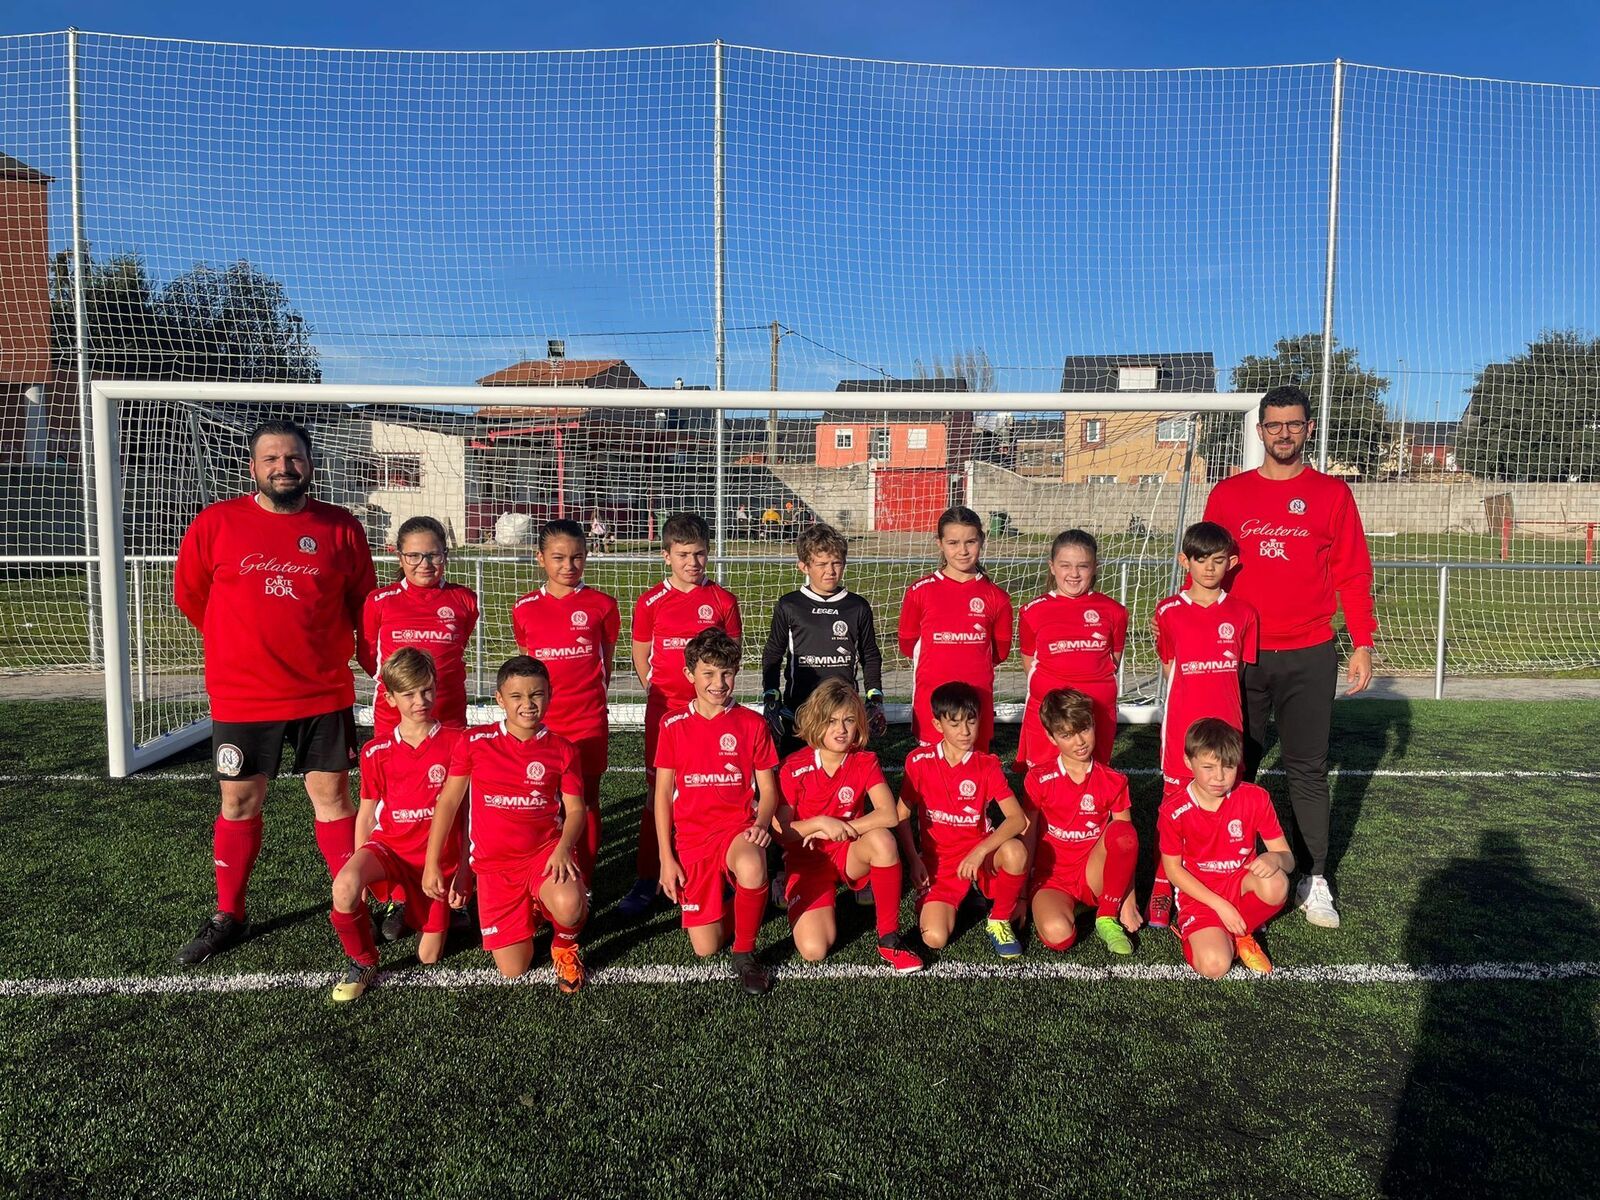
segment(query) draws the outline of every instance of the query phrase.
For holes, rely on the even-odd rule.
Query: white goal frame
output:
[[[131,655],[121,467],[121,402],[190,400],[211,403],[467,406],[570,407],[637,409],[666,407],[730,412],[851,410],[885,413],[939,409],[951,412],[1181,412],[1234,414],[1241,426],[1242,470],[1261,465],[1265,451],[1254,433],[1254,416],[1262,393],[1082,392],[908,392],[612,390],[563,387],[510,387],[95,381],[90,386],[97,533],[99,598],[103,625],[109,775],[120,779],[210,737],[209,717],[167,732],[141,746],[135,744],[133,665]],[[713,559],[723,559],[724,474],[726,463],[721,422],[716,425],[716,488],[718,520],[714,534]],[[1159,720],[1160,705],[1123,705],[1118,718],[1127,724]],[[642,721],[642,704],[612,704],[612,720],[619,728]],[[997,719],[1020,720],[1021,703],[997,705]],[[906,720],[909,705],[890,706],[891,719]]]

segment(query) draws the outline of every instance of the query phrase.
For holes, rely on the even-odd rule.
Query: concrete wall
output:
[[[453,542],[466,537],[466,447],[463,438],[398,424],[373,422],[372,443],[374,455],[402,455],[419,458],[421,466],[420,488],[374,488],[369,495],[367,505],[383,509],[388,515],[386,543],[392,545],[401,523],[414,516],[429,514],[442,522]]]
[[[779,464],[772,471],[786,487],[802,498],[819,519],[834,526],[847,535],[866,532],[869,527],[869,502],[868,469],[865,464],[836,468],[822,468],[804,465]]]

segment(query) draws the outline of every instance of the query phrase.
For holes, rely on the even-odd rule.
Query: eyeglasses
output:
[[[1276,435],[1286,431],[1292,434],[1299,434],[1305,431],[1310,422],[1303,420],[1294,420],[1290,421],[1270,421],[1261,423],[1261,429],[1270,435]]]
[[[447,557],[445,552],[404,552],[399,555],[400,559],[409,566],[418,566],[423,564],[436,565],[444,561]]]

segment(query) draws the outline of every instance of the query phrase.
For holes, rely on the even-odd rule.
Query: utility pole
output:
[[[779,343],[786,332],[777,320],[770,322],[770,391],[776,393],[779,389]],[[768,415],[766,464],[769,469],[777,465],[778,455],[778,409],[771,408]]]

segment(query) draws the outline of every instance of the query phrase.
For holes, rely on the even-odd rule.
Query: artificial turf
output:
[[[331,1006],[323,986],[221,993],[0,998],[0,1189],[12,1194],[308,1195],[817,1196],[1242,1195],[1263,1196],[1592,1194],[1600,1147],[1591,1114],[1600,1086],[1600,922],[1588,898],[1600,883],[1600,835],[1590,817],[1596,780],[1555,774],[1596,769],[1593,704],[1340,704],[1334,737],[1335,842],[1345,927],[1323,932],[1287,914],[1264,937],[1278,964],[1591,963],[1572,979],[1502,982],[1373,983],[915,978],[816,979],[795,963],[782,918],[769,918],[761,941],[780,978],[770,996],[746,999],[728,982],[599,985],[566,999],[549,986],[377,987],[357,1005]],[[0,754],[2,829],[0,981],[170,977],[172,952],[209,910],[212,792],[196,755],[174,766],[196,779],[73,782],[59,777],[103,771],[101,717],[89,704],[0,706],[10,734]],[[323,971],[330,987],[341,964],[303,792],[284,779],[269,798],[265,847],[251,888],[255,937],[196,975]],[[672,913],[624,928],[614,903],[629,881],[642,775],[622,769],[605,782],[606,838],[587,943],[596,970],[692,961]],[[839,962],[874,967],[868,914],[845,903]],[[993,965],[975,910],[944,961]],[[1147,887],[1156,778],[1133,777]],[[1087,936],[1065,957],[1030,946],[1026,961],[1112,966],[1114,960]],[[1183,960],[1171,935],[1144,933],[1132,962],[1177,966]],[[1146,769],[1156,761],[1152,729],[1121,736],[1117,764]],[[487,966],[465,935],[452,943],[444,968]],[[637,766],[638,735],[616,735],[613,763]],[[407,965],[405,943],[386,949],[386,966]],[[1543,771],[1536,779],[1446,772]],[[898,729],[883,755],[892,764],[905,747]]]

